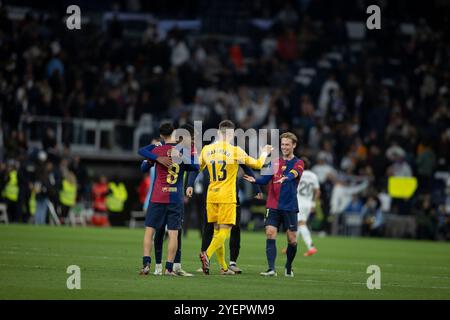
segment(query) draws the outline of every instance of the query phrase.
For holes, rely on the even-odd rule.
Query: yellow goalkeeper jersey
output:
[[[200,170],[208,169],[210,179],[207,196],[207,203],[236,203],[237,198],[236,193],[236,182],[239,165],[243,164],[253,169],[262,169],[267,155],[263,153],[258,159],[252,158],[240,147],[234,146],[227,142],[219,141],[203,147],[199,158]]]

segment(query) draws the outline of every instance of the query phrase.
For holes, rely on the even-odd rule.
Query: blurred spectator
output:
[[[344,213],[349,214],[362,214],[363,204],[363,203],[358,195],[354,194],[352,197],[351,201],[348,205],[344,210]]]
[[[108,192],[105,201],[106,207],[108,214],[109,221],[112,226],[118,226],[123,225],[124,221],[123,213],[125,204],[128,197],[128,193],[125,186],[123,182],[119,181],[119,177],[114,177],[112,181],[108,183]]]
[[[330,211],[331,214],[336,215],[344,212],[347,207],[349,206],[352,201],[352,197],[366,190],[369,184],[368,180],[366,179],[356,185],[351,185],[345,180],[339,177],[334,186],[332,193],[330,205],[331,208]]]
[[[418,239],[426,239],[433,240],[436,238],[437,226],[438,222],[436,208],[432,203],[430,194],[423,194],[419,199],[414,209],[413,209],[416,216],[417,230],[417,235]]]
[[[317,158],[317,162],[311,169],[318,177],[320,184],[323,184],[327,179],[331,179],[335,177],[336,177],[337,173],[335,169],[331,166],[327,160],[330,157],[324,152],[322,151],[318,153]]]
[[[75,155],[73,158],[71,164],[70,162],[69,170],[74,173],[76,178],[77,184],[77,193],[78,197],[82,200],[87,200],[88,198],[89,186],[88,175],[87,170],[84,164],[82,164],[81,159],[79,155]]]
[[[174,43],[172,48],[171,57],[171,62],[172,66],[177,67],[181,66],[182,65],[187,62],[190,58],[190,52],[186,44],[183,39],[177,39],[179,40],[174,40]]]
[[[438,214],[437,221],[438,219],[437,226],[437,239],[440,240],[450,240],[450,214],[447,213],[445,209],[445,205],[440,205],[438,208]]]
[[[383,214],[380,201],[376,196],[370,195],[367,200],[362,209],[362,213],[364,217],[363,230],[363,235],[366,235],[379,237],[383,235],[384,221]]]
[[[332,221],[331,233],[335,235],[338,234],[338,229],[341,222],[342,218],[341,214],[345,213],[345,209],[351,204],[353,196],[358,194],[364,191],[368,187],[369,183],[367,179],[354,186],[351,185],[346,181],[342,178],[338,178],[335,182],[331,195],[330,202],[330,213]]]
[[[279,36],[277,42],[277,50],[278,54],[282,60],[288,61],[292,61],[297,58],[298,53],[297,46],[297,42],[296,35],[292,29],[287,29],[284,33]]]
[[[10,222],[19,222],[20,219],[19,214],[20,212],[18,208],[20,204],[18,203],[19,191],[18,177],[17,166],[14,160],[9,160],[3,172],[2,177],[3,178],[2,185],[4,186],[2,192],[2,197],[7,204],[7,208],[8,218]]]
[[[432,181],[436,163],[436,157],[428,142],[424,142],[418,146],[416,161],[417,167],[417,171],[419,182],[420,188],[426,192],[430,190],[431,185],[431,181]]]
[[[37,174],[33,189],[36,195],[36,203],[35,224],[46,224],[47,218],[47,214],[50,200],[56,191],[56,182],[52,173],[54,169],[53,164],[48,161],[46,162],[41,162],[37,169]]]
[[[284,26],[291,27],[296,26],[299,20],[299,19],[298,15],[296,11],[293,7],[291,3],[292,2],[287,2],[284,6],[278,13],[275,17],[275,19],[281,22]]]
[[[35,163],[31,159],[27,159],[25,154],[22,154],[20,158],[19,168],[17,173],[19,190],[18,199],[18,215],[21,222],[27,223],[31,217],[32,211],[30,204],[32,193],[32,182],[34,181],[36,172]]]
[[[74,173],[67,169],[63,173],[63,178],[59,189],[59,202],[61,206],[61,223],[63,224],[67,223],[67,219],[69,215],[70,210],[75,206],[77,197],[77,179]]]
[[[60,58],[59,59],[59,55],[61,51],[61,47],[59,43],[55,41],[51,43],[52,58],[50,60],[47,65],[47,76],[48,78],[57,77],[63,77],[64,75],[64,66]]]
[[[388,167],[387,176],[393,176],[408,177],[412,176],[412,170],[409,164],[406,162],[405,157],[406,155],[404,150],[400,147],[394,144],[386,151],[386,155],[388,159],[392,161],[392,165]]]
[[[5,152],[5,156],[8,158],[13,158],[17,156],[19,150],[18,141],[18,134],[16,130],[12,130],[9,136],[5,140],[4,144]]]
[[[98,181],[93,184],[92,189],[92,195],[93,209],[97,212],[106,212],[107,210],[105,200],[106,202],[106,196],[108,193],[108,183],[107,179],[105,175],[101,175],[98,180]]]
[[[45,131],[45,135],[42,142],[43,148],[44,151],[48,153],[53,151],[56,147],[57,142],[55,133],[53,129],[49,127],[47,127]]]
[[[319,109],[318,110],[318,114],[323,117],[327,115],[332,97],[339,89],[339,85],[336,80],[334,74],[330,74],[328,78],[323,84],[321,88],[318,104]]]

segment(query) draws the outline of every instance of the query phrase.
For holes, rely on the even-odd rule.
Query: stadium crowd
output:
[[[231,119],[242,128],[264,128],[294,131],[300,138],[299,155],[312,159],[321,184],[324,220],[319,229],[329,230],[332,217],[348,212],[365,216],[365,234],[383,235],[383,212],[416,216],[418,238],[449,239],[450,213],[450,181],[448,177],[450,154],[449,104],[450,70],[449,28],[444,28],[449,16],[431,22],[411,13],[410,19],[415,32],[401,32],[401,20],[390,17],[379,31],[368,31],[364,39],[354,40],[345,24],[346,15],[341,10],[331,19],[321,19],[315,1],[286,1],[277,7],[260,8],[273,22],[267,28],[249,27],[243,40],[229,35],[221,37],[174,28],[164,36],[159,34],[156,22],[148,24],[140,39],[129,39],[119,18],[114,18],[105,30],[91,22],[76,32],[66,32],[57,16],[27,16],[19,21],[10,19],[5,6],[0,9],[0,101],[3,150],[0,165],[3,198],[11,208],[17,203],[17,216],[11,220],[24,219],[23,202],[31,197],[30,182],[39,182],[50,191],[35,192],[38,208],[51,199],[61,204],[60,216],[68,215],[59,190],[70,190],[69,184],[77,184],[78,197],[88,200],[92,182],[79,158],[71,156],[69,142],[57,147],[53,131],[48,128],[42,142],[42,151],[28,148],[25,134],[19,127],[21,117],[28,115],[54,116],[66,119],[81,118],[126,120],[132,123],[139,120],[143,114],[152,114],[156,128],[161,120],[170,119],[178,125],[197,120],[203,121],[203,128],[214,128],[222,119]],[[406,201],[391,199],[387,191],[388,176],[416,176],[420,186],[412,199]],[[13,193],[11,183],[14,167],[17,171],[17,201],[8,198],[8,192]],[[447,180],[437,178],[436,172],[447,172]],[[36,175],[27,173],[34,166]]]

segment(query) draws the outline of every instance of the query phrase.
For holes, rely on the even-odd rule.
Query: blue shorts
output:
[[[150,201],[147,211],[145,222],[145,227],[151,227],[155,229],[159,229],[164,227],[167,223],[167,230],[180,230],[182,225],[183,212],[184,206],[183,204],[159,203],[151,203]]]
[[[265,226],[269,226],[268,225],[276,227],[279,231],[281,224],[286,232],[288,230],[293,232],[297,231],[297,225],[298,221],[297,216],[297,212],[291,212],[282,210],[272,209],[267,209],[265,220]]]

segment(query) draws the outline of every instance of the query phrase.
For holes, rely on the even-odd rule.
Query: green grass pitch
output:
[[[239,264],[244,271],[240,276],[219,276],[217,261],[213,258],[210,277],[197,274],[191,278],[177,278],[152,276],[142,277],[138,276],[141,258],[142,229],[109,229],[23,226],[19,225],[0,225],[0,299],[227,299],[450,299],[450,244],[423,241],[328,237],[314,239],[319,252],[313,257],[303,257],[304,245],[299,243],[300,250],[294,263],[295,278],[284,278],[285,257],[279,251],[286,243],[285,237],[280,237],[277,242],[278,251],[277,262],[278,277],[266,278],[260,277],[258,273],[266,269],[265,250],[265,238],[263,232],[242,234],[241,249]],[[195,229],[183,243],[183,268],[193,273],[199,267],[198,254],[200,243],[199,234]],[[68,265],[78,265],[81,269],[81,290],[67,290],[66,281],[69,276],[66,272]],[[368,265],[378,265],[381,269],[381,290],[367,290],[366,281],[369,276],[366,272]]]

